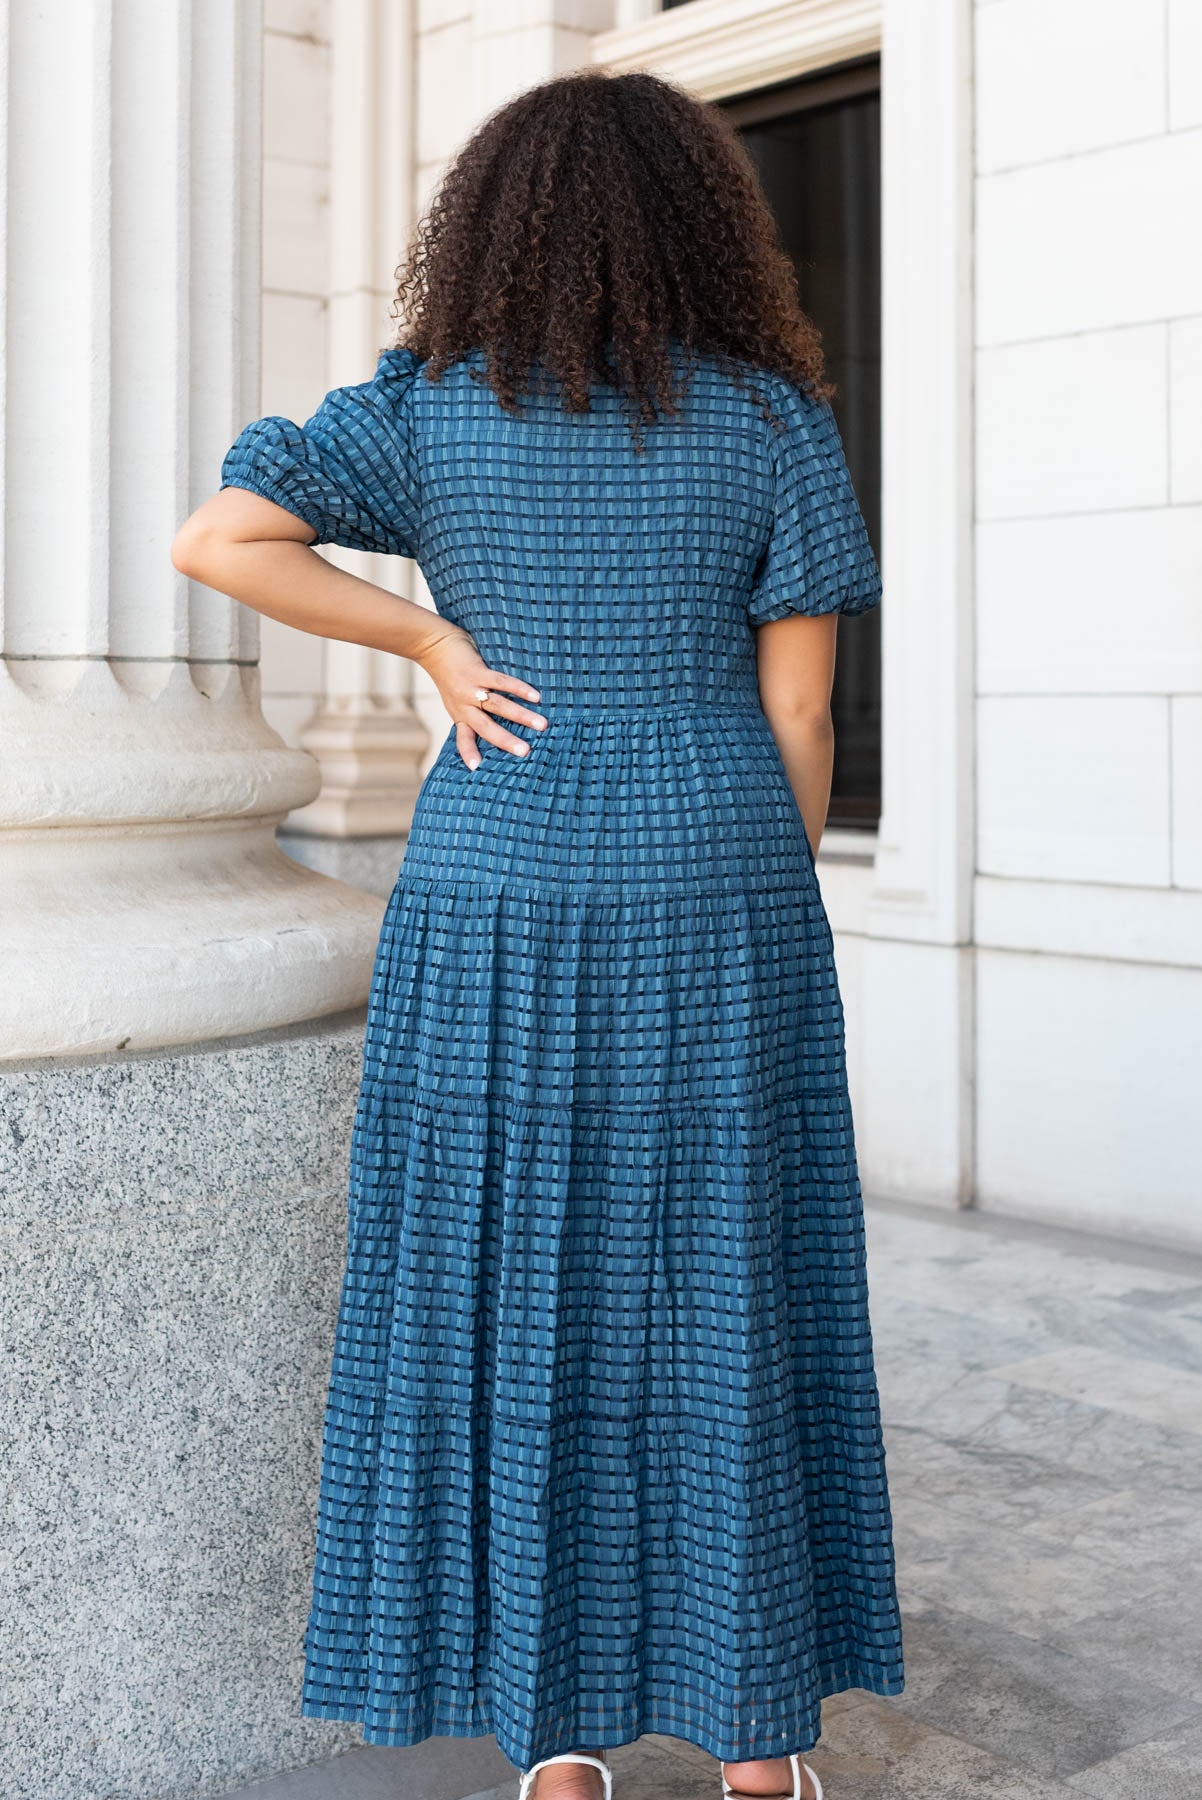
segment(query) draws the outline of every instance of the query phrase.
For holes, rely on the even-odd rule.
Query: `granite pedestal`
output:
[[[323,1408],[345,1243],[346,1169],[364,1026],[357,1014],[266,1037],[166,1053],[14,1068],[0,1075],[0,1296],[5,1364],[0,1453],[6,1476],[0,1508],[0,1755],[4,1794],[35,1800],[200,1800],[266,1773],[331,1755],[354,1736],[352,1729],[301,1719],[299,1700]]]

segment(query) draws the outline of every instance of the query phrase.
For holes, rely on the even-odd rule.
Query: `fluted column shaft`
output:
[[[258,705],[257,622],[248,611],[174,573],[168,553],[175,526],[217,485],[222,452],[257,407],[260,15],[251,0],[94,0],[65,23],[59,9],[12,5],[5,20],[8,101],[4,326],[4,574],[0,677],[0,858],[0,951],[9,1027],[0,1046],[8,1058],[177,1043],[278,1025],[352,1006],[364,996],[379,905],[300,869],[274,847],[274,824],[318,788],[312,758],[286,748],[264,722]]]

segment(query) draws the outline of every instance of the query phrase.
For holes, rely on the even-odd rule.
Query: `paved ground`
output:
[[[990,1219],[880,1203],[869,1209],[872,1296],[906,1630],[907,1691],[889,1702],[854,1692],[826,1703],[823,1741],[811,1758],[835,1800],[1196,1800],[1202,1787],[1202,1261]],[[490,1738],[388,1751],[370,1748],[241,1791],[252,1800],[514,1800],[517,1778]],[[612,1754],[618,1800],[718,1800],[718,1766],[704,1753],[669,1737],[647,1737]]]

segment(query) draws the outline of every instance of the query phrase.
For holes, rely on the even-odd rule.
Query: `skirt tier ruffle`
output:
[[[727,1761],[778,1755],[816,1742],[821,1698],[849,1686],[896,1694],[903,1684],[889,1509],[865,1282],[864,1231],[829,928],[814,886],[599,894],[401,876],[389,905],[377,958],[352,1152],[348,1250],[327,1408],[303,1707],[310,1716],[362,1720],[367,1741],[394,1744],[491,1731],[517,1767],[583,1743],[622,1744],[649,1730],[683,1737]]]

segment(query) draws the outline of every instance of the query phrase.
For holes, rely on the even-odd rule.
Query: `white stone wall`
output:
[[[416,200],[419,210],[424,211],[448,159],[465,139],[476,121],[471,72],[473,49],[473,0],[417,0],[415,23],[416,47]]]
[[[263,92],[262,379],[259,409],[302,421],[312,413],[328,386],[330,103],[331,62],[329,0],[266,0],[264,16]],[[261,620],[262,709],[270,724],[294,746],[313,714],[323,687],[323,650],[320,640],[268,619]]]
[[[1195,222],[1202,193],[1202,11],[1193,0],[1143,7],[1126,0],[979,0],[976,15],[976,252],[977,1196],[980,1205],[1132,1235],[1196,1241],[1202,1236],[1198,1086],[1202,1057],[1202,439],[1202,239]]]

